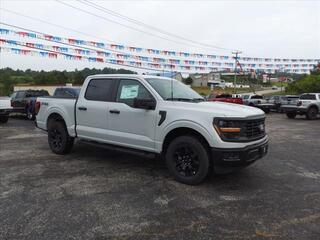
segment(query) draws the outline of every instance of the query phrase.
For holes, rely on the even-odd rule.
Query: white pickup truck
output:
[[[7,97],[0,97],[0,123],[5,123],[7,122],[9,117],[9,113],[12,111],[11,102],[11,98]]]
[[[37,111],[36,126],[48,132],[48,140],[51,150],[57,154],[65,154],[71,151],[75,138],[81,139],[82,141],[124,150],[129,150],[146,153],[152,153],[162,156],[175,179],[183,183],[195,185],[203,181],[210,172],[220,173],[229,172],[249,165],[264,156],[268,149],[268,139],[265,129],[265,114],[259,109],[240,105],[217,102],[205,102],[203,98],[190,88],[179,81],[167,78],[143,75],[92,75],[85,80],[77,99],[46,97],[38,97],[36,105]]]
[[[305,115],[308,120],[313,120],[317,119],[317,115],[320,114],[320,93],[305,93],[300,96],[300,97],[296,105],[289,104],[291,105],[285,105],[281,106],[281,110],[286,113],[288,118],[293,119],[298,115]]]

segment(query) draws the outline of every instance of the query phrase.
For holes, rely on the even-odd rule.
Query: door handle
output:
[[[120,114],[120,111],[115,109],[113,109],[109,111],[110,113],[115,114]]]
[[[83,107],[78,107],[78,109],[82,111],[86,111],[87,109],[88,108],[81,106]]]

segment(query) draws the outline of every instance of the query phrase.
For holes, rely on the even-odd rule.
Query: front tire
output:
[[[202,182],[207,176],[209,172],[210,162],[210,158],[206,146],[194,136],[185,136],[181,136],[174,139],[172,141],[169,145],[166,151],[165,157],[167,166],[170,172],[174,177],[178,181],[190,185],[196,185]]]
[[[48,141],[50,148],[53,152],[57,154],[62,155],[69,153],[72,149],[74,141],[74,138],[70,137],[67,131],[65,124],[61,121],[56,121],[54,120],[48,123]]]
[[[296,113],[292,112],[289,112],[286,114],[289,119],[294,119],[296,117]]]
[[[316,107],[312,107],[307,111],[306,116],[306,118],[309,120],[315,120],[317,118],[318,110]]]
[[[9,118],[8,116],[0,116],[0,123],[7,123]]]

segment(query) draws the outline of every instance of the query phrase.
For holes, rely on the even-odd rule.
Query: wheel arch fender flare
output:
[[[66,112],[61,109],[56,107],[51,107],[53,108],[48,109],[48,112],[46,120],[45,119],[46,125],[47,130],[48,128],[48,123],[49,119],[53,117],[55,115],[60,117],[64,122],[66,126],[68,133],[70,136],[74,136],[74,130],[69,126],[73,126],[74,124]]]
[[[169,139],[172,134],[173,134],[175,138],[176,136],[185,134],[189,134],[193,133],[202,138],[208,145],[208,147],[213,147],[214,142],[215,138],[213,137],[213,133],[209,134],[211,133],[204,127],[198,123],[191,121],[184,120],[180,120],[171,123],[165,127],[161,133],[160,137],[161,143],[160,149],[161,153],[165,149]],[[212,131],[214,131],[213,127],[212,126]],[[179,135],[174,135],[177,134]]]
[[[319,113],[319,106],[315,104],[310,104],[312,105],[308,106],[307,111],[309,111],[309,109],[314,108],[316,108],[318,111]]]

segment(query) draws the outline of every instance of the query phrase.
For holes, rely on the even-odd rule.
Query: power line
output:
[[[141,26],[154,30],[163,34],[189,42],[191,42],[195,44],[211,48],[225,50],[235,50],[218,46],[204,43],[200,42],[177,35],[164,30],[147,24],[143,22],[137,20],[126,16],[119,13],[106,8],[102,6],[86,0],[76,0],[79,2],[86,5],[99,10],[106,13],[117,17]]]
[[[57,2],[64,5],[77,10],[85,13],[96,17],[104,20],[110,22],[114,23],[129,29],[140,32],[145,34],[150,35],[157,38],[160,38],[167,41],[174,42],[176,43],[185,45],[199,48],[199,46],[197,46],[174,40],[163,37],[156,34],[139,29],[125,24],[119,22],[96,14],[91,12],[77,7],[67,3],[59,0],[54,0]]]
[[[39,34],[44,35],[48,35],[48,34],[41,32],[26,28],[17,26],[12,24],[8,24],[0,21],[0,24],[16,28],[22,30]],[[53,42],[65,45],[76,47],[88,50],[96,51],[96,50],[92,48],[86,47],[81,46],[68,43],[52,40],[48,39],[44,39],[40,38],[42,40],[46,41]],[[122,52],[111,49],[106,49],[97,47],[95,48],[102,49],[118,53],[124,53]]]
[[[70,31],[71,31],[82,34],[83,35],[93,37],[99,39],[103,39],[107,42],[115,44],[122,45],[122,43],[117,42],[104,38],[100,37],[90,34],[80,31],[67,27],[53,23],[50,22],[39,18],[37,18],[13,11],[8,9],[2,8],[0,6],[0,10],[6,11],[16,15],[19,16],[21,16],[36,21],[47,24],[48,25],[56,27]],[[117,51],[120,53],[123,53],[119,51]],[[14,26],[12,25],[7,25],[10,26]],[[114,50],[109,50],[112,51],[116,51]]]
[[[59,28],[64,29],[66,30],[75,32],[81,34],[85,36],[93,37],[99,39],[104,39],[105,41],[117,44],[122,44],[118,42],[117,42],[104,38],[100,37],[90,34],[71,28],[56,24],[42,19],[26,15],[25,15],[21,13],[17,12],[4,8],[0,7],[0,10],[4,11],[9,12],[18,16],[21,16],[36,21]]]

